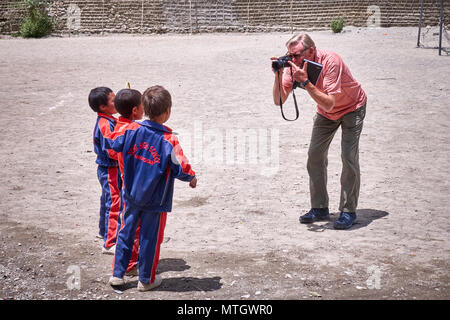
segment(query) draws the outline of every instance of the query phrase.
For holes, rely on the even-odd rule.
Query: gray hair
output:
[[[289,49],[290,46],[298,44],[300,41],[303,45],[304,49],[308,49],[312,47],[312,48],[316,49],[314,41],[311,38],[308,34],[296,34],[290,39],[286,42],[286,47]]]

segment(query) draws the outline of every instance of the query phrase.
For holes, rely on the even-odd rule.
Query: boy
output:
[[[98,115],[93,134],[94,151],[97,155],[96,163],[98,164],[97,174],[102,190],[100,202],[99,237],[104,239],[104,244],[102,248],[102,253],[107,254],[114,254],[115,243],[117,230],[117,223],[121,204],[120,189],[121,185],[120,176],[118,170],[117,156],[115,152],[106,148],[105,141],[105,136],[109,136],[116,126],[117,119],[112,116],[117,113],[114,103],[115,95],[110,88],[102,87],[98,87],[91,90],[88,98],[89,104],[93,111]]]
[[[163,125],[169,118],[171,111],[171,97],[168,91],[160,86],[154,86],[147,89],[142,96],[145,114],[150,118],[139,125],[130,125],[119,135],[115,139],[112,146],[115,151],[123,153],[124,177],[124,208],[123,225],[118,235],[117,245],[113,270],[113,275],[109,281],[110,285],[117,286],[125,283],[123,278],[132,252],[132,246],[139,218],[141,223],[139,245],[139,276],[138,291],[146,291],[161,285],[162,279],[156,272],[159,256],[160,247],[163,237],[167,214],[172,208],[172,201],[175,178],[190,182],[190,187],[195,188],[197,181],[195,173],[184,156],[177,139],[170,128]]]
[[[129,126],[131,124],[137,125],[133,121],[142,119],[144,113],[144,109],[141,100],[141,94],[139,91],[132,89],[122,89],[115,95],[115,106],[120,115],[116,124],[114,131],[109,138],[113,139]],[[138,256],[139,240],[139,234],[140,224],[138,224],[135,240],[132,251],[131,259],[126,272],[127,275],[137,275],[137,270],[136,268]],[[124,183],[123,168],[123,155],[120,151],[117,156],[122,183],[122,191],[124,190],[123,181]],[[123,212],[122,214],[122,220],[123,218]]]

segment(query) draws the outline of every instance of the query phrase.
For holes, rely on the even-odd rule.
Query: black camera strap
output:
[[[295,119],[287,119],[284,114],[283,110],[281,89],[281,85],[280,76],[278,76],[279,93],[280,97],[280,106],[282,117],[287,121],[293,121],[297,120],[299,116],[299,112],[297,103],[294,91],[294,89],[293,87],[292,92],[294,100],[296,115]],[[294,83],[293,77],[293,74],[292,67],[290,69],[291,73],[291,77]],[[279,72],[281,71],[276,71]]]

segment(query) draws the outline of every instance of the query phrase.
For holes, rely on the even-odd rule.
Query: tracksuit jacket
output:
[[[195,174],[183,152],[177,138],[169,127],[148,120],[139,123],[133,123],[127,126],[125,130],[120,132],[109,141],[113,150],[117,152],[122,152],[123,162],[124,189],[122,195],[128,203],[144,211],[157,212],[170,212],[172,208],[172,202],[175,178],[189,182],[194,178]]]
[[[117,154],[109,148],[107,148],[105,143],[106,141],[105,139],[113,132],[117,122],[117,119],[112,116],[107,115],[103,113],[97,113],[98,115],[93,134],[94,151],[97,155],[96,163],[101,166],[106,167],[118,167]]]
[[[93,137],[94,151],[97,155],[96,163],[98,164],[97,175],[102,188],[102,192],[100,204],[99,234],[104,237],[104,244],[105,248],[109,248],[113,246],[116,240],[121,202],[120,192],[122,183],[119,173],[118,166],[117,155],[114,151],[107,147],[107,140],[109,136],[114,130],[118,119],[103,113],[98,113],[97,121],[94,128]]]

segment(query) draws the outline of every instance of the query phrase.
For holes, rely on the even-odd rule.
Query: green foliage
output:
[[[16,3],[17,8],[25,9],[26,13],[24,16],[24,19],[20,29],[20,34],[24,37],[28,37],[39,38],[50,34],[53,29],[53,24],[52,20],[48,15],[46,9],[47,1],[37,0],[21,0]]]
[[[332,20],[331,24],[331,28],[334,33],[340,33],[343,29],[344,23],[344,19],[342,17],[338,17],[340,18],[334,19]]]
[[[23,37],[30,38],[28,37],[39,38],[45,36],[51,33],[52,29],[52,20],[46,15],[38,14],[31,17],[29,16],[25,17],[20,29],[20,33]]]

